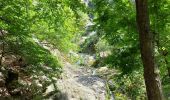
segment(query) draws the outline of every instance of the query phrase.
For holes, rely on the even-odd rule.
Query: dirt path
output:
[[[106,84],[105,80],[102,79],[95,75],[92,75],[93,69],[85,67],[81,67],[76,65],[73,65],[69,63],[65,60],[57,49],[51,49],[51,47],[47,46],[41,44],[44,48],[49,50],[51,53],[57,57],[60,56],[60,58],[64,61],[62,61],[64,66],[63,67],[63,72],[61,78],[62,79],[57,80],[57,81],[56,85],[61,93],[55,100],[106,100],[106,93],[107,95],[106,88]],[[52,84],[49,86],[48,87],[46,93],[48,93],[52,91],[54,91],[54,85]]]
[[[96,76],[90,75],[92,74],[89,68],[87,71],[87,69],[79,67],[78,68],[74,66],[69,63],[65,63],[65,65],[63,69],[64,71],[62,77],[62,79],[58,81],[57,85],[60,91],[67,96],[67,100],[105,100],[106,98],[105,99],[106,94],[105,81],[100,78]],[[59,100],[65,100],[66,98],[62,99]]]

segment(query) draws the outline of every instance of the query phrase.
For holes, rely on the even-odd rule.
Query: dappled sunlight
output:
[[[0,100],[83,100],[170,100],[170,52],[170,0],[2,0],[0,3]]]

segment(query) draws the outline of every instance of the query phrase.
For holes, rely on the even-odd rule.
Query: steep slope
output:
[[[70,64],[70,63],[63,59],[65,58],[61,56],[63,60],[63,72],[61,77],[56,84],[56,85],[61,93],[55,97],[55,99],[64,100],[105,100],[106,98],[106,85],[105,80],[102,79],[95,75],[92,75],[93,70],[89,68],[87,69],[86,67],[82,67]],[[49,47],[43,45],[43,47],[49,50],[53,54],[59,57],[60,53],[57,49],[52,49]],[[52,91],[54,91],[54,86],[52,83],[47,89],[46,94],[47,94]]]

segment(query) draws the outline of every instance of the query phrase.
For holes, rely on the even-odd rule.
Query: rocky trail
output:
[[[87,69],[83,68],[76,68],[70,64],[68,63],[66,63],[64,69],[63,69],[64,71],[62,77],[62,79],[58,81],[57,85],[61,92],[67,95],[67,99],[70,100],[105,100],[106,93],[106,89],[105,82],[104,80],[94,75],[90,75],[93,74],[89,71],[90,69],[87,72]],[[62,100],[64,100],[63,98]]]
[[[70,63],[66,61],[57,49],[51,49],[50,47],[44,46],[43,47],[51,51],[51,53],[57,56],[60,54],[60,58],[61,57],[63,61],[63,72],[61,76],[61,79],[58,80],[56,84],[55,84],[60,92],[56,98],[56,100],[108,100],[106,97],[107,93],[106,82],[106,80],[99,77],[98,75],[94,74],[94,70],[95,71],[97,70],[89,67],[75,65]],[[52,84],[49,86],[48,87],[46,93],[48,93],[52,91],[54,91],[54,85]],[[114,100],[113,96],[110,100]]]
[[[31,69],[32,67],[21,68],[22,65],[14,66],[2,67],[0,70],[1,70],[0,75],[1,80],[0,81],[0,93],[4,98],[4,99],[1,100],[6,100],[5,98],[12,98],[10,97],[15,96],[20,100],[114,100],[114,96],[113,95],[109,89],[110,84],[108,78],[110,74],[111,76],[115,73],[114,70],[109,69],[106,67],[94,68],[89,66],[94,62],[95,62],[95,57],[87,54],[79,53],[72,53],[72,56],[77,56],[81,57],[75,61],[77,62],[71,63],[70,64],[70,60],[67,57],[71,56],[62,54],[59,50],[54,48],[53,46],[48,43],[40,42],[37,38],[33,38],[36,43],[45,49],[49,51],[53,55],[61,62],[63,67],[55,70],[46,66],[37,67],[40,69],[40,68],[44,69],[47,73],[43,72],[42,70],[38,71],[34,69]],[[4,64],[8,65],[7,62],[11,63],[14,59],[15,60],[17,56],[13,55],[9,55],[9,59],[5,59],[3,63]],[[63,72],[59,76],[60,71]],[[10,58],[14,56],[13,60]],[[21,84],[19,86],[15,85],[17,84]],[[23,64],[25,63],[20,63]],[[27,70],[28,72],[25,71]],[[27,74],[30,73],[32,74]]]

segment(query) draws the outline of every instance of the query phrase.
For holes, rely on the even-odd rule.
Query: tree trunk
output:
[[[138,27],[139,33],[140,44],[141,54],[143,64],[144,68],[144,75],[146,88],[148,100],[163,100],[163,96],[162,91],[160,78],[159,73],[159,71],[155,63],[154,51],[153,40],[153,36],[152,32],[150,32],[149,15],[147,9],[148,9],[147,0],[136,0],[136,7],[137,15],[136,15]]]
[[[2,61],[4,54],[4,41],[2,44],[2,50],[0,60],[0,67],[2,65]]]
[[[4,55],[4,44],[5,46],[4,41],[2,41],[2,46],[1,50],[2,48],[1,52],[0,63],[0,67],[2,64],[2,59]],[[0,39],[3,40],[4,40],[3,34],[4,35],[2,30],[0,30],[0,35],[1,33]]]

